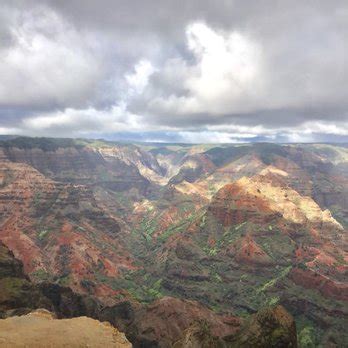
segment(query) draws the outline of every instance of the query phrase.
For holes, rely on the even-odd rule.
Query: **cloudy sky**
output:
[[[88,137],[150,141],[216,142],[272,141],[285,142],[348,141],[348,2],[338,0],[174,0],[1,0],[0,9],[0,134],[14,134],[40,136]]]

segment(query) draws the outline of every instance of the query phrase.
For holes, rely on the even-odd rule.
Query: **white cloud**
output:
[[[189,77],[185,83],[187,88],[197,100],[197,104],[204,104],[197,111],[219,111],[219,105],[211,105],[211,102],[224,101],[229,101],[234,102],[245,93],[251,92],[251,83],[255,82],[259,72],[260,50],[256,45],[238,32],[234,32],[226,34],[217,32],[203,23],[193,23],[187,27],[186,33],[188,41],[188,46],[195,55],[199,66],[197,67],[198,73]]]
[[[131,113],[127,112],[124,105],[118,105],[106,110],[98,110],[94,108],[82,109],[78,109],[68,108],[62,111],[40,114],[23,120],[21,127],[24,129],[27,134],[48,134],[53,135],[67,134],[70,136],[81,136],[92,133],[100,134],[105,133],[132,131],[143,129],[140,117]]]
[[[183,90],[187,90],[187,96],[181,96],[171,95],[167,98],[154,96],[153,100],[149,101],[150,109],[181,114],[203,113],[224,114],[231,111],[236,112],[245,112],[254,108],[261,88],[261,78],[262,52],[261,48],[249,38],[236,31],[228,33],[215,30],[201,22],[196,22],[189,25],[186,29],[187,46],[195,58],[195,64],[190,66],[183,62],[170,60],[165,69],[168,76],[176,75],[167,71],[171,69],[178,70],[173,61],[181,66],[186,65],[186,69],[181,68],[181,72],[186,74],[181,82]]]
[[[131,109],[139,113],[146,113],[153,123],[164,125],[185,124],[189,127],[198,124],[202,127],[217,123],[225,124],[227,116],[234,124],[234,118],[240,124],[253,124],[253,120],[267,128],[277,125],[286,124],[291,127],[307,120],[340,119],[334,108],[347,107],[347,64],[342,59],[346,43],[341,32],[333,30],[325,31],[326,26],[334,27],[334,23],[328,22],[324,17],[319,20],[311,22],[311,26],[304,28],[303,37],[295,29],[291,29],[288,38],[282,32],[275,43],[253,32],[239,29],[222,30],[203,22],[193,22],[187,26],[185,32],[186,44],[189,55],[180,55],[168,58],[149,81],[141,95],[130,102]],[[323,41],[319,40],[312,42],[314,38],[313,32],[308,30],[313,27],[322,34]],[[325,115],[331,111],[332,116]]]
[[[128,84],[128,93],[132,94],[135,93],[139,93],[143,92],[144,89],[148,83],[150,77],[155,71],[155,69],[151,63],[151,62],[145,59],[141,59],[134,67],[134,72],[132,73],[127,73],[125,76],[126,81]]]
[[[123,99],[106,109],[98,109],[94,107],[84,108],[66,108],[62,110],[40,113],[22,120],[21,126],[26,134],[56,135],[67,134],[70,136],[81,136],[92,133],[97,134],[132,131],[144,131],[144,122],[140,116],[132,113],[127,110],[127,101],[129,97],[142,91],[148,83],[148,79],[155,70],[151,63],[145,59],[141,59],[134,67],[133,71],[125,74],[124,79],[126,83],[125,87],[127,92],[123,94]]]
[[[0,58],[0,105],[46,105],[54,104],[59,105],[68,103],[72,104],[84,102],[94,90],[99,77],[102,73],[102,67],[95,52],[93,39],[89,39],[54,12],[45,7],[35,7],[31,10],[23,13],[17,10],[8,11],[12,23],[9,29],[11,40],[10,44],[2,48]]]
[[[304,134],[322,133],[323,134],[332,134],[346,136],[348,135],[348,122],[334,122],[336,123],[329,122],[317,121],[313,121],[311,122],[306,122],[300,127],[300,131]]]
[[[0,134],[11,135],[20,135],[22,133],[22,129],[18,128],[10,127],[0,127]]]
[[[0,133],[66,136],[84,136],[117,132],[153,132],[155,139],[158,132],[176,133],[178,137],[195,142],[207,141],[226,142],[263,137],[270,140],[285,139],[304,141],[319,139],[318,134],[336,135],[339,140],[348,135],[347,119],[348,61],[345,57],[347,49],[347,16],[346,5],[334,6],[319,4],[315,14],[311,4],[294,5],[289,0],[276,8],[270,6],[251,6],[242,1],[237,6],[232,2],[217,5],[203,1],[184,12],[166,4],[162,6],[163,11],[150,22],[145,20],[144,12],[149,13],[159,6],[151,1],[135,14],[134,9],[142,8],[138,1],[121,6],[129,15],[117,10],[120,4],[116,1],[106,6],[93,1],[81,11],[83,0],[77,2],[21,1],[5,1],[0,10],[0,128]],[[106,25],[105,20],[110,15],[112,19]]]
[[[242,142],[238,139],[242,136],[238,133],[237,135],[224,132],[216,132],[208,131],[196,132],[184,131],[182,132],[178,132],[178,134],[185,142],[192,143],[235,143]]]

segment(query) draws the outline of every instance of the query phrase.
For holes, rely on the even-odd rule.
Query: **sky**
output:
[[[348,142],[348,1],[335,0],[145,0],[1,0],[0,9],[0,134],[39,136],[101,138],[113,140],[204,143],[274,142]]]

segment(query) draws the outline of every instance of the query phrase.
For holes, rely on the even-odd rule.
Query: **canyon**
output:
[[[343,347],[348,341],[345,329],[348,312],[347,251],[348,205],[348,146],[344,144],[163,144],[141,143],[131,144],[98,140],[17,137],[0,142],[0,239],[5,259],[11,259],[11,272],[22,280],[12,282],[6,273],[0,281],[4,283],[0,308],[4,318],[13,315],[26,315],[38,308],[45,308],[61,318],[86,316],[110,323],[126,335],[134,346],[162,347],[219,346],[237,347],[254,340],[263,341],[265,346],[276,346],[274,332],[264,332],[266,322],[272,322],[271,328],[282,327],[279,342],[285,341],[287,346],[314,347]]]

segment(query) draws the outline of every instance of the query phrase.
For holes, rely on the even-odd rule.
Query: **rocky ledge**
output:
[[[31,348],[60,347],[89,347],[102,348],[106,347],[123,348],[128,348],[132,347],[125,335],[112,326],[108,323],[102,323],[96,320],[86,317],[80,317],[69,319],[56,319],[53,314],[45,310],[38,310],[23,316],[16,316],[0,320],[0,347],[10,347],[15,348],[24,347]]]

